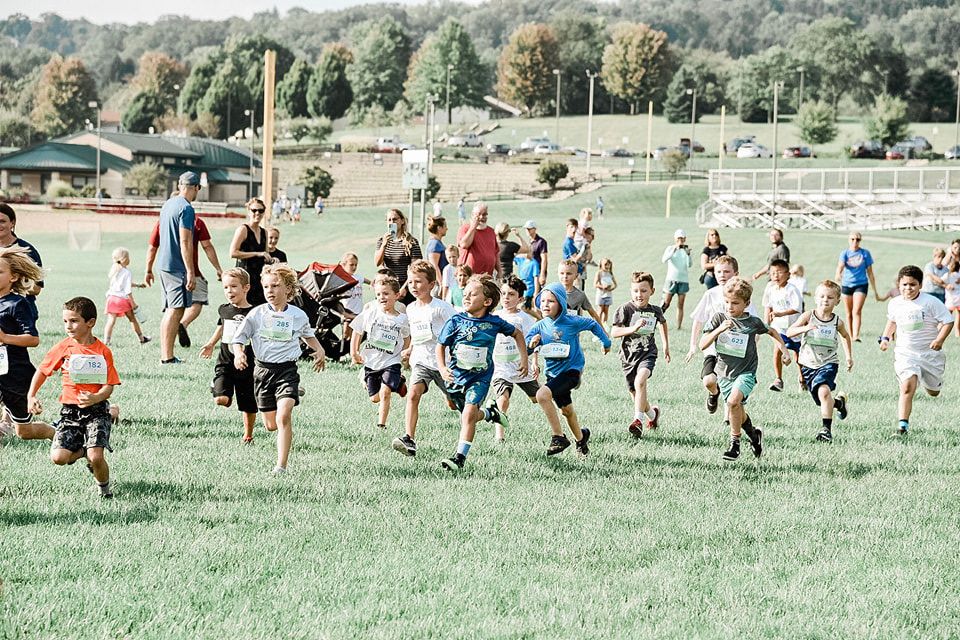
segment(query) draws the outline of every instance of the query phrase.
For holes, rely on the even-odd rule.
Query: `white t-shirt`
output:
[[[960,308],[960,272],[950,272],[943,278],[947,285],[954,285],[954,289],[945,289],[946,299],[946,304],[949,309],[955,309]]]
[[[782,333],[799,318],[803,305],[802,295],[794,286],[788,283],[781,288],[771,281],[765,288],[762,300],[763,308],[770,308],[777,313],[793,309],[798,313],[773,318],[769,325]]]
[[[456,280],[455,267],[449,264],[442,270],[441,281],[443,286],[448,292],[446,299],[447,302],[449,302],[449,291],[453,289],[458,288],[459,286]]]
[[[805,295],[809,293],[807,281],[807,277],[795,276],[790,276],[788,283],[796,288],[800,292],[801,296]]]
[[[132,290],[132,275],[129,269],[121,267],[114,275],[111,279],[108,291],[106,293],[107,296],[112,296],[122,298],[128,298]]]
[[[915,300],[907,300],[901,294],[888,302],[887,319],[896,323],[896,340],[895,353],[906,355],[926,353],[930,351],[929,345],[936,339],[940,324],[952,322],[953,318],[946,306],[935,297],[921,292]]]
[[[520,356],[515,339],[511,336],[497,334],[493,355],[494,367],[493,378],[506,380],[513,383],[520,383],[534,380],[534,376],[519,377]],[[508,313],[504,308],[493,313],[511,323],[526,336],[537,320],[525,312]]]
[[[370,304],[365,307],[360,314],[349,324],[352,330],[359,333],[367,332],[366,340],[361,347],[361,355],[364,360],[364,366],[369,369],[380,370],[401,362],[404,339],[410,336],[410,328],[407,316],[402,313],[394,316],[383,311],[378,304]]]
[[[364,278],[360,273],[355,273],[351,275],[358,283],[346,292],[346,297],[343,298],[343,305],[346,310],[358,316],[363,310],[363,294]]]
[[[406,313],[409,323],[412,349],[410,359],[411,366],[419,365],[435,370],[439,367],[436,356],[437,339],[446,321],[455,313],[453,308],[449,303],[435,297],[427,305],[417,300],[412,301],[406,308]]]
[[[300,338],[316,337],[305,311],[288,303],[283,311],[278,311],[267,302],[252,309],[241,322],[230,342],[232,344],[251,344],[257,360],[269,363],[297,362],[301,354]]]
[[[726,313],[726,304],[724,299],[722,286],[716,286],[704,293],[694,310],[690,315],[691,320],[701,323],[703,327],[718,313]],[[703,351],[705,356],[716,355],[715,343],[710,345],[707,349]],[[746,312],[751,315],[757,316],[757,312],[755,306],[751,303],[746,307]]]

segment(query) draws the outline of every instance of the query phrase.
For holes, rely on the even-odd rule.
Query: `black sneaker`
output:
[[[576,443],[576,450],[578,454],[582,456],[586,456],[589,452],[588,442],[590,438],[591,433],[588,428],[582,428],[582,439]]]
[[[508,416],[504,413],[500,411],[496,404],[492,403],[486,408],[490,416],[488,421],[499,424],[505,429],[509,429],[510,423]]]
[[[392,443],[393,448],[397,451],[408,457],[412,457],[416,455],[417,447],[415,442],[407,435],[394,439]]]
[[[457,453],[452,458],[441,461],[441,466],[448,471],[458,471],[463,469],[466,457],[461,454]]]
[[[832,435],[831,428],[824,425],[816,437],[816,441],[825,442],[829,443],[832,442]]]
[[[103,499],[112,499],[114,496],[109,482],[103,484],[97,484],[100,496]]]
[[[770,385],[769,390],[777,392],[783,392],[783,380],[778,378]]]
[[[184,348],[189,348],[191,345],[191,341],[186,327],[182,324],[178,324],[177,332],[179,345]]]
[[[742,428],[748,439],[753,453],[756,458],[760,458],[762,454],[762,439],[763,433],[761,429],[744,426]]]
[[[385,431],[387,427],[387,425],[385,424],[377,424],[377,427],[380,429]]]
[[[167,360],[161,360],[160,363],[162,365],[173,364],[177,365],[185,363],[184,361],[176,357],[174,357]]]
[[[728,449],[722,454],[722,458],[727,461],[732,461],[738,459],[740,455],[740,441],[731,437]]]
[[[841,392],[837,396],[835,402],[835,408],[838,414],[838,417],[842,420],[846,419],[848,412],[848,408],[847,404],[848,400],[846,394]]]
[[[548,456],[556,455],[562,452],[571,445],[570,440],[564,435],[554,435],[551,439],[550,445],[548,446],[547,453]]]
[[[706,408],[709,414],[713,414],[717,411],[719,404],[719,400],[720,394],[719,393],[715,394],[709,394],[706,401]]]
[[[628,432],[634,437],[638,439],[642,438],[643,432],[643,423],[641,419],[636,419],[628,426]]]

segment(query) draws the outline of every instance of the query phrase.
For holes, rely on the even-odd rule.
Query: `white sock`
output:
[[[651,421],[655,420],[656,415],[656,411],[651,407],[651,408],[646,414],[647,418]]]

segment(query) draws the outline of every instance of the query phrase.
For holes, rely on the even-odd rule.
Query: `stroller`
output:
[[[349,352],[349,347],[334,330],[343,323],[345,315],[342,299],[349,290],[357,284],[357,280],[339,264],[334,265],[315,262],[299,274],[300,293],[294,303],[306,313],[315,331],[316,337],[324,349],[328,359],[338,361]],[[303,357],[309,358],[312,351],[302,343]]]

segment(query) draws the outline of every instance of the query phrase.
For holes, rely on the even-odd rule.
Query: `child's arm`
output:
[[[362,332],[360,331],[354,330],[351,337],[350,350],[351,358],[355,364],[362,365],[364,361],[360,353],[360,347]]]
[[[209,340],[203,346],[200,351],[200,357],[202,358],[209,359],[212,355],[214,349],[216,345],[222,338],[222,325],[217,325],[213,334]]]
[[[453,375],[447,365],[446,356],[446,347],[442,344],[437,344],[436,351],[438,366],[438,370],[441,376],[445,381],[452,382],[453,380]]]
[[[604,348],[604,354],[609,353],[612,343],[603,326],[600,322],[595,313],[591,310],[591,315],[595,316],[593,320],[582,318],[579,319],[585,322],[581,325],[581,330],[587,329],[600,340]]]
[[[936,339],[930,344],[930,348],[935,351],[940,351],[945,341],[954,327],[955,322],[952,320],[949,322],[943,323],[940,325],[938,334]]]
[[[27,396],[28,408],[31,414],[38,414],[42,413],[42,408],[41,404],[36,396],[40,389],[47,379],[47,376],[38,368],[32,377]]]
[[[689,362],[698,350],[700,350],[697,336],[702,336],[702,334],[704,323],[698,320],[694,320],[691,330],[689,348],[684,362]]]
[[[408,362],[411,354],[412,349],[412,345],[411,338],[408,336],[404,338],[403,347],[401,351],[401,357],[402,361]]]
[[[600,317],[591,305],[587,310],[590,315],[594,321],[598,324],[600,329],[603,333],[604,339],[605,337],[609,341],[605,330],[603,327]]]
[[[711,331],[702,335],[699,341],[700,350],[706,350],[710,345],[714,343],[719,335],[733,327],[733,319],[727,318],[719,325]]]
[[[770,324],[774,316],[773,308],[765,305],[764,310],[764,320],[766,324]]]
[[[519,329],[515,329],[512,336],[515,340],[520,357],[520,361],[518,373],[519,377],[525,377],[528,372],[528,354],[525,342],[525,338],[523,332]]]
[[[86,408],[105,401],[108,400],[112,393],[114,385],[106,384],[107,385],[102,385],[98,391],[93,393],[85,391],[78,391],[78,405],[82,408]]]
[[[781,359],[784,364],[791,364],[792,359],[786,346],[778,331],[772,327],[768,327],[767,334],[777,342],[777,347],[781,354]]]
[[[318,372],[323,370],[325,366],[325,352],[322,346],[314,335],[309,337],[303,337],[303,341],[313,350],[314,370]]]
[[[813,329],[814,325],[809,323],[812,312],[805,312],[789,327],[785,330],[785,335],[791,338],[801,335]]]
[[[612,272],[610,273],[611,277],[612,283],[608,288],[607,291],[610,292],[617,288],[618,284],[616,279]]]
[[[601,271],[598,270],[595,274],[593,284],[594,288],[604,291],[605,290],[601,279]]]
[[[888,320],[885,326],[882,336],[878,339],[879,343],[879,347],[881,351],[886,351],[889,347],[889,343],[895,335],[896,331],[896,322],[893,320]]]
[[[842,343],[846,358],[847,372],[851,371],[853,367],[852,343],[852,339],[843,321],[839,319],[837,330],[843,339]]]
[[[5,333],[0,330],[0,345],[9,345],[30,348],[38,346],[41,343],[39,337],[28,334],[17,335]]]
[[[610,336],[612,338],[621,338],[635,333],[639,328],[639,320],[638,323],[632,326],[614,325],[612,326]]]

